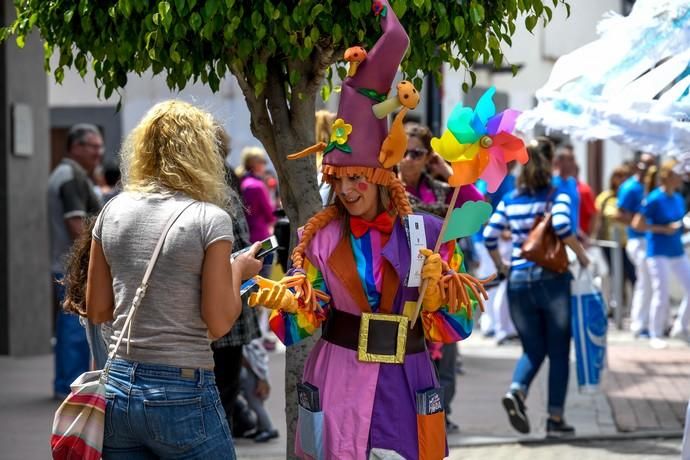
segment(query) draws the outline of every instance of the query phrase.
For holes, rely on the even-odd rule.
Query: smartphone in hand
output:
[[[272,252],[276,251],[279,247],[277,240],[275,236],[271,236],[260,243],[260,247],[255,256],[256,260],[264,257]],[[251,249],[252,246],[249,246],[233,253],[232,252],[231,259],[235,259],[235,258]]]

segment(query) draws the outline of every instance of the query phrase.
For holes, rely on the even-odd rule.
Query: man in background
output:
[[[596,214],[595,197],[591,187],[586,183],[579,180],[579,167],[575,158],[573,146],[569,144],[564,144],[558,148],[555,160],[555,168],[558,172],[559,182],[562,184],[568,183],[566,194],[567,192],[570,197],[573,204],[571,211],[577,223],[578,235],[581,240],[586,242],[591,234],[592,226],[592,221]]]
[[[90,356],[85,330],[81,325],[77,316],[63,312],[64,288],[60,283],[63,277],[65,260],[75,239],[82,233],[85,218],[99,212],[100,204],[94,190],[94,185],[90,178],[96,168],[100,164],[104,149],[103,139],[98,127],[88,124],[77,124],[70,129],[67,138],[66,155],[50,175],[48,186],[48,198],[51,244],[51,268],[54,281],[55,300],[57,304],[54,395],[58,399],[64,398],[70,391],[70,385],[80,374],[89,370]]]

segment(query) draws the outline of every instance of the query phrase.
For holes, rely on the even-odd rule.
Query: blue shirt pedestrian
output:
[[[483,235],[487,249],[492,250],[498,248],[498,240],[502,231],[511,229],[513,246],[511,266],[512,270],[520,270],[532,267],[534,263],[523,258],[521,254],[521,247],[533,226],[537,216],[544,214],[547,204],[551,201],[552,224],[557,235],[563,239],[573,234],[573,229],[570,197],[564,193],[553,192],[549,189],[545,188],[533,194],[517,189],[505,196],[496,209],[484,230]]]
[[[640,211],[644,197],[644,187],[643,185],[636,176],[632,176],[620,185],[617,195],[617,205],[620,210],[633,214],[640,212]],[[627,226],[627,234],[629,239],[644,238],[644,233],[636,231],[631,226]]]
[[[577,185],[577,181],[575,177],[570,177],[564,178],[560,176],[553,176],[552,184],[557,194],[562,193],[567,194],[570,199],[570,217],[572,230],[576,234],[579,227],[579,220],[580,198]]]
[[[650,192],[642,206],[640,212],[645,218],[647,225],[666,225],[681,221],[685,213],[684,201],[680,194],[676,192],[669,194],[664,192],[660,187]],[[646,233],[647,245],[647,256],[651,257],[656,256],[677,257],[684,256],[684,250],[681,238],[682,234],[682,228],[679,228],[674,234],[664,234],[649,232]]]

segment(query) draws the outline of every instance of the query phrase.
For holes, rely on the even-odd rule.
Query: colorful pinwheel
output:
[[[487,182],[489,192],[495,192],[507,174],[506,163],[516,160],[523,164],[528,161],[528,155],[523,141],[512,134],[519,111],[509,109],[497,114],[493,100],[495,88],[491,87],[479,99],[474,110],[458,105],[450,115],[446,130],[441,137],[432,139],[432,148],[451,164],[454,173],[449,179],[449,184],[454,187],[475,183],[480,177]]]

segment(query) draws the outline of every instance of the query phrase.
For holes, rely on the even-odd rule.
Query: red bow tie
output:
[[[361,238],[370,228],[374,228],[385,234],[391,234],[393,228],[394,218],[388,212],[383,212],[376,217],[373,221],[367,221],[359,217],[351,216],[350,219],[350,229],[355,238]]]

